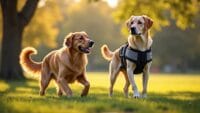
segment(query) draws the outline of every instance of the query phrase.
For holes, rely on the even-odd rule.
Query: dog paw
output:
[[[81,97],[86,97],[88,95],[86,94],[81,94]]]
[[[136,99],[140,98],[140,96],[134,96],[135,100]]]
[[[147,98],[147,94],[142,94],[141,98]]]
[[[113,97],[113,93],[109,93],[108,95],[111,99]]]
[[[57,93],[57,94],[59,97],[63,95],[63,93]]]
[[[43,91],[41,91],[39,92],[40,96],[44,96],[45,94],[45,92]]]
[[[67,95],[67,98],[71,98],[73,96],[71,95]]]
[[[129,96],[127,95],[125,95],[125,98],[129,98]]]
[[[72,92],[71,92],[67,94],[67,97],[72,97],[73,96]]]
[[[134,93],[133,97],[137,99],[140,98],[140,94],[138,93]]]

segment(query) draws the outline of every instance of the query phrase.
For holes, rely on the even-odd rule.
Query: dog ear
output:
[[[126,21],[126,25],[129,29],[130,23],[130,22],[134,16],[133,15]]]
[[[63,46],[68,46],[66,47],[70,48],[72,47],[72,43],[74,35],[74,33],[70,33],[65,37],[64,41]]]
[[[144,18],[147,29],[151,28],[153,24],[153,20],[149,17],[145,15],[143,15],[143,19]]]

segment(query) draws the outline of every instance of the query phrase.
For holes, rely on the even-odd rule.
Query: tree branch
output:
[[[2,10],[2,17],[4,22],[2,23],[16,24],[16,21],[15,21],[17,18],[17,7],[16,9],[17,4],[17,0],[11,0],[13,1],[5,0],[0,0],[0,2]]]
[[[38,0],[27,0],[22,10],[20,10],[22,11],[18,13],[19,17],[19,21],[22,25],[23,27],[27,25],[30,21],[34,14],[36,10],[38,2],[40,1]]]

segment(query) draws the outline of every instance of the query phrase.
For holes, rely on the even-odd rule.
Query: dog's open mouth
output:
[[[79,50],[84,53],[90,53],[92,48],[93,47],[83,47],[79,46]]]

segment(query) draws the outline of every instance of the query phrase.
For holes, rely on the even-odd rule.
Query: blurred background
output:
[[[8,78],[5,76],[9,76],[15,78],[21,73],[17,63],[13,63],[18,59],[12,61],[15,55],[18,56],[22,48],[30,45],[38,49],[38,54],[32,57],[34,60],[41,61],[44,56],[49,52],[62,46],[63,40],[68,33],[78,31],[86,31],[95,42],[94,48],[92,52],[89,56],[89,63],[87,67],[87,71],[108,71],[109,62],[103,59],[100,52],[100,47],[104,44],[108,44],[112,51],[116,49],[127,41],[128,33],[125,22],[131,15],[146,15],[152,18],[154,22],[151,32],[154,41],[153,44],[153,62],[151,71],[157,73],[161,72],[174,73],[200,73],[200,11],[200,0],[39,0],[1,0],[0,17],[0,40],[1,44],[0,48],[1,66],[1,78]],[[20,32],[21,36],[14,33],[12,28],[21,29],[14,32]],[[15,43],[19,43],[18,46],[20,49],[16,50],[17,46],[13,46]],[[5,27],[9,24],[12,27]],[[12,39],[12,35],[17,38]],[[22,30],[20,26],[23,25]],[[12,40],[9,42],[9,38]],[[22,39],[19,42],[18,39]]]

